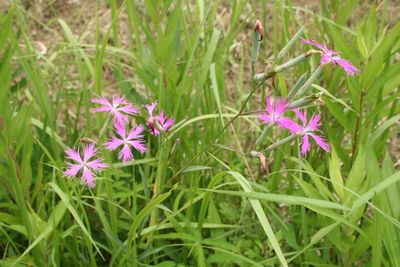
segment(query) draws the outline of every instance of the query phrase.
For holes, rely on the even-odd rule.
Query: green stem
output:
[[[298,91],[293,90],[289,92],[288,99],[292,99],[294,97],[298,95],[302,96],[311,86],[318,78],[322,72],[323,68],[323,67],[321,64],[312,74],[308,80],[304,83],[304,85],[299,88]]]
[[[256,74],[253,78],[257,81],[264,81],[272,77],[269,77],[271,73],[275,73],[274,74],[282,72],[303,62],[305,59],[314,54],[319,53],[318,51],[312,49],[308,51],[284,63],[278,66],[274,67],[272,71],[265,73]]]
[[[99,134],[99,139],[101,139],[101,138],[105,133],[108,128],[109,125],[112,119],[112,117],[110,116],[108,116],[106,121],[103,126]]]
[[[253,88],[252,90],[243,103],[238,113],[221,129],[213,140],[209,143],[198,153],[182,168],[176,173],[176,176],[180,174],[186,168],[196,159],[202,154],[208,150],[231,124],[242,114],[245,107],[249,100],[256,90],[260,87],[262,83],[260,83],[256,85],[256,81],[253,81]],[[272,71],[266,74],[267,79],[269,79],[275,76],[276,72]]]
[[[264,150],[260,151],[260,153],[267,152],[265,151],[270,151],[275,149],[282,145],[287,143],[293,140],[299,136],[298,134],[294,134],[292,135],[291,135],[273,144]]]
[[[267,136],[270,131],[271,128],[270,125],[267,125],[264,129],[262,133],[256,141],[255,144],[257,146],[263,143],[263,142]]]

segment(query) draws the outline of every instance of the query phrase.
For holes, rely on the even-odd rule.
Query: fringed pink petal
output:
[[[126,135],[126,129],[124,124],[115,123],[114,126],[114,128],[117,134],[123,139],[125,139]]]
[[[353,65],[349,60],[343,59],[339,57],[335,57],[334,60],[334,62],[340,65],[345,71],[347,73],[352,76],[361,71]]]
[[[168,131],[170,127],[174,124],[174,119],[170,118],[162,125],[163,130],[166,132]]]
[[[286,109],[286,101],[285,99],[281,100],[279,97],[278,100],[277,98],[274,104],[275,104],[275,111],[276,115],[280,116],[281,115],[285,113]]]
[[[304,127],[307,123],[307,114],[305,110],[303,114],[299,109],[295,109],[293,110],[300,120],[302,121]]]
[[[323,54],[321,55],[321,59],[320,61],[321,65],[325,65],[330,63],[331,61],[332,63],[332,56],[329,56],[325,54]]]
[[[319,43],[314,40],[309,40],[302,38],[302,43],[311,45],[316,47],[324,51],[328,50],[327,49],[327,46],[324,44]]]
[[[139,125],[137,128],[133,128],[131,129],[129,134],[127,138],[129,140],[137,138],[141,138],[144,136],[142,135],[141,135],[144,130],[144,126],[143,125]]]
[[[66,177],[74,178],[82,167],[82,165],[78,165],[69,163],[66,163],[69,165],[67,169],[64,171],[63,176]]]
[[[157,104],[157,102],[154,102],[149,105],[145,105],[145,107],[148,111],[150,116],[153,116],[154,109],[156,108]]]
[[[85,146],[83,152],[84,162],[86,162],[96,154],[97,149],[95,148],[95,144],[91,143],[91,144]]]
[[[308,135],[304,135],[303,137],[301,149],[301,153],[304,157],[310,149],[310,146],[309,139]]]
[[[103,162],[104,161],[100,158],[96,159],[92,161],[88,162],[87,163],[86,165],[95,171],[102,171],[104,169],[109,167],[109,165]]]
[[[92,112],[96,113],[97,112],[105,112],[105,113],[113,111],[111,110],[113,109],[109,106],[104,106],[100,107],[91,109],[92,111]]]
[[[82,176],[81,183],[82,184],[86,183],[90,188],[93,188],[95,186],[95,182],[93,173],[86,167],[84,167]]]
[[[103,97],[99,97],[101,98],[92,98],[91,101],[93,103],[100,104],[102,105],[111,107],[111,103],[109,102],[107,98]]]
[[[124,144],[123,148],[121,150],[118,155],[119,160],[120,159],[122,158],[124,162],[126,162],[130,161],[133,157],[132,153],[128,145],[126,144]]]
[[[303,127],[298,124],[290,119],[285,117],[284,118],[280,118],[277,122],[279,126],[290,131],[291,133],[295,134],[301,132],[303,129]]]
[[[79,153],[79,151],[74,150],[70,148],[67,148],[65,151],[66,156],[67,154],[66,158],[71,159],[79,163],[82,163],[82,161],[81,157]]]
[[[112,105],[114,106],[118,106],[122,104],[128,104],[128,103],[125,99],[124,97],[114,96],[112,100]]]
[[[145,153],[148,149],[146,145],[142,142],[144,142],[144,140],[131,140],[133,141],[128,141],[129,144],[133,146],[132,147],[141,153]]]
[[[317,115],[313,115],[310,120],[308,124],[308,127],[306,127],[310,130],[318,130],[319,126],[320,116],[318,113]]]
[[[119,107],[118,110],[131,115],[139,113],[139,109],[136,107],[130,104],[128,104],[122,107]]]
[[[266,124],[272,123],[273,122],[271,118],[271,116],[266,113],[263,113],[260,115],[256,117],[261,121]]]
[[[266,97],[266,111],[271,114],[275,113],[274,112],[274,108],[272,104],[272,101],[270,97]]]
[[[106,149],[112,151],[116,149],[120,146],[123,145],[123,141],[119,139],[114,136],[112,137],[111,138],[111,139],[106,142],[105,142],[104,146],[105,144]]]
[[[119,111],[117,110],[115,111],[114,112],[114,124],[117,125],[117,124],[121,126],[124,126],[128,121],[128,120],[127,116],[126,116]]]
[[[329,146],[324,139],[324,138],[321,137],[315,134],[309,134],[321,148],[327,152],[330,152],[330,148]]]

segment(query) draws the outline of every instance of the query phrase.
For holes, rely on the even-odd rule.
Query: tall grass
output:
[[[242,266],[400,266],[400,173],[398,169],[398,155],[389,143],[398,131],[400,82],[399,43],[400,23],[390,20],[390,1],[383,1],[379,6],[360,4],[356,1],[320,1],[320,12],[314,12],[292,1],[157,1],[107,1],[112,18],[104,29],[97,14],[95,38],[90,44],[84,40],[85,32],[78,35],[61,19],[53,20],[64,41],[41,55],[34,45],[27,19],[32,19],[19,1],[15,0],[5,16],[0,18],[0,262],[2,266]],[[297,140],[266,153],[269,172],[265,175],[258,160],[245,156],[251,150],[264,150],[275,140],[285,138],[271,131],[266,141],[255,146],[255,142],[263,130],[250,111],[259,110],[266,95],[276,94],[285,97],[301,75],[310,76],[319,65],[319,57],[314,57],[266,82],[245,102],[252,90],[251,47],[253,26],[257,17],[261,19],[266,30],[255,72],[266,71],[308,50],[299,41],[291,43],[289,49],[282,50],[299,30],[303,37],[327,42],[362,70],[356,77],[347,77],[341,69],[327,66],[308,92],[319,99],[308,107],[322,114],[332,153],[327,154],[315,149],[306,157],[300,157]],[[127,164],[115,163],[98,179],[95,189],[84,188],[78,182],[61,177],[65,166],[63,151],[66,147],[78,145],[83,138],[99,133],[106,119],[91,112],[90,97],[113,93],[108,89],[116,84],[120,93],[139,106],[158,98],[161,107],[177,121],[165,140],[149,137],[150,153]],[[128,46],[124,46],[119,32],[121,23],[128,23]],[[79,83],[78,88],[70,88],[70,83]],[[222,14],[224,10],[230,13],[227,20]]]

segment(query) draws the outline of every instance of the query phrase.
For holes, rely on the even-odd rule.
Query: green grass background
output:
[[[28,22],[34,19],[25,8],[24,1],[14,0],[0,20],[0,266],[400,266],[400,182],[398,140],[400,65],[400,24],[392,10],[400,3],[385,0],[378,3],[352,0],[340,1],[316,1],[317,11],[299,1],[210,1],[112,0],[96,3],[109,7],[112,17],[107,26],[101,25],[99,12],[95,9],[96,23],[93,42],[82,41],[86,33],[75,34],[68,24],[55,16],[48,25],[57,24],[62,41],[45,54],[39,52]],[[262,109],[266,94],[285,96],[302,74],[309,76],[318,67],[319,57],[315,56],[265,82],[243,107],[244,101],[252,89],[251,51],[252,29],[256,18],[261,18],[265,31],[255,72],[266,71],[310,49],[298,41],[287,51],[279,52],[303,26],[303,37],[326,42],[362,70],[356,77],[348,77],[340,68],[327,66],[307,95],[321,94],[308,110],[321,113],[324,124],[322,129],[333,150],[329,155],[315,146],[306,158],[299,158],[298,140],[265,154],[270,169],[265,176],[258,160],[243,155],[251,150],[262,150],[272,143],[286,137],[286,132],[271,131],[266,141],[256,147],[255,141],[264,129],[249,112]],[[102,94],[122,94],[138,107],[157,98],[162,108],[177,121],[178,126],[170,131],[167,139],[149,137],[150,153],[126,165],[120,164],[107,152],[103,156],[114,165],[99,177],[93,190],[62,177],[65,146],[79,146],[81,138],[97,136],[106,118],[90,113],[90,98]],[[121,45],[120,23],[125,23],[127,44]],[[242,109],[246,115],[240,116],[219,135],[220,131]],[[174,155],[169,154],[178,137],[181,143]]]

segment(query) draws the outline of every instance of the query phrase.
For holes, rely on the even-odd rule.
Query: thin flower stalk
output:
[[[254,77],[254,80],[260,82],[264,81],[270,78],[276,74],[284,71],[297,65],[301,63],[307,58],[312,55],[318,53],[318,51],[312,49],[282,64],[277,66],[270,71],[269,72],[256,74]]]

